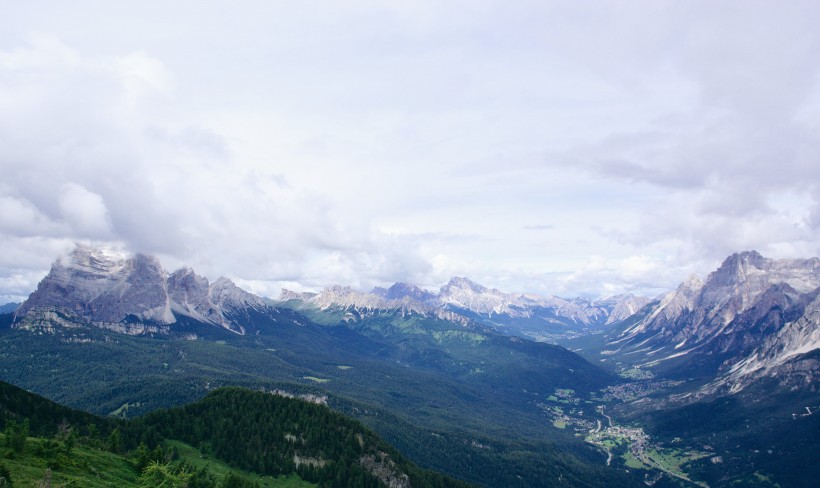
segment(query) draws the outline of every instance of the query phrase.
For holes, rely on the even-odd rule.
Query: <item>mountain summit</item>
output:
[[[127,256],[78,244],[69,256],[58,260],[53,264],[50,272],[39,284],[37,288],[15,313],[15,321],[47,309],[61,309],[93,322],[106,323],[117,323],[130,316],[143,320],[164,324],[175,322],[167,290],[167,273],[155,258],[141,254]]]
[[[657,302],[638,320],[633,320],[610,336],[605,355],[616,360],[667,371],[680,377],[713,377],[720,374],[722,379],[712,385],[728,385],[737,390],[759,375],[777,376],[778,369],[784,368],[806,373],[806,367],[816,373],[803,375],[804,380],[810,382],[820,376],[816,363],[786,366],[787,362],[799,360],[803,355],[820,348],[817,313],[820,293],[820,259],[768,259],[754,251],[732,254],[704,281],[692,277]],[[780,379],[786,382],[789,375],[782,375]]]
[[[232,310],[239,308],[261,308],[266,306],[261,298],[241,290],[227,278],[222,277],[212,283],[189,268],[184,268],[169,274],[155,257],[139,254],[131,256],[78,244],[69,255],[56,261],[48,274],[39,284],[37,289],[15,312],[15,322],[22,325],[59,319],[59,315],[69,315],[70,319],[129,333],[143,333],[177,322],[177,314],[243,334],[243,327],[233,322],[229,316]]]

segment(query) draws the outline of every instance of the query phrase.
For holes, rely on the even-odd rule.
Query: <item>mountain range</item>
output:
[[[404,313],[414,313],[464,324],[475,323],[485,325],[503,333],[552,342],[555,337],[570,336],[614,323],[629,317],[649,302],[648,298],[629,294],[615,296],[600,300],[591,300],[583,298],[566,299],[555,296],[546,297],[532,294],[510,293],[488,288],[464,277],[454,277],[436,293],[422,289],[415,285],[399,282],[388,288],[375,288],[369,293],[342,286],[330,287],[319,293],[301,293],[283,290],[277,303],[286,306],[294,306],[298,309],[313,308],[321,310],[346,310],[360,314],[371,314],[389,310],[398,310]]]
[[[60,314],[69,314],[67,324],[79,321],[130,334],[167,333],[180,316],[221,327],[239,334],[247,333],[247,323],[232,316],[238,312],[250,310],[259,313],[273,313],[276,305],[305,308],[348,310],[368,314],[397,310],[407,314],[417,314],[462,324],[483,324],[505,333],[541,340],[570,335],[623,320],[649,302],[649,298],[631,295],[620,295],[601,300],[573,299],[504,292],[486,287],[463,277],[454,277],[435,294],[411,284],[397,283],[388,288],[376,288],[369,293],[342,286],[334,286],[317,293],[299,293],[283,289],[278,301],[267,300],[240,289],[229,279],[221,277],[212,283],[189,268],[182,268],[171,273],[165,270],[156,258],[142,254],[129,256],[78,244],[70,255],[56,261],[37,289],[15,312],[15,322],[46,323],[59,319]]]
[[[710,485],[811,486],[813,468],[796,470],[820,445],[820,287],[820,259],[768,259],[753,251],[733,254],[703,280],[693,276],[669,293],[653,299],[628,294],[599,300],[502,292],[456,276],[435,293],[405,282],[367,292],[337,285],[315,293],[283,291],[277,300],[250,295],[224,277],[211,282],[187,268],[168,273],[153,256],[118,254],[79,245],[69,256],[58,260],[33,294],[11,314],[0,315],[1,378],[98,413],[147,411],[195,400],[214,386],[236,384],[258,387],[278,385],[336,395],[335,407],[364,421],[419,464],[485,486],[547,486],[568,477],[583,486],[658,484],[662,486]],[[77,392],[68,386],[80,382],[88,385]]]

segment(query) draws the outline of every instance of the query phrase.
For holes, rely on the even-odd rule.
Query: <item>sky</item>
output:
[[[152,1],[0,1],[0,295],[0,302],[21,300],[34,290],[53,262],[77,243],[157,255],[170,271],[185,264],[212,280],[223,275],[261,296],[277,296],[280,289],[315,290],[338,283],[364,289],[401,280],[435,290],[454,275],[504,290],[564,296],[600,297],[629,292],[653,295],[673,288],[692,273],[703,277],[731,253],[754,249],[772,258],[818,256],[820,245],[820,1],[481,1]]]

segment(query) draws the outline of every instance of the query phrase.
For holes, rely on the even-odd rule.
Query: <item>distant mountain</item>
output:
[[[375,288],[368,293],[341,286],[330,287],[317,294],[309,293],[299,293],[283,290],[279,300],[301,309],[311,307],[324,311],[352,311],[356,313],[346,315],[346,320],[355,320],[356,316],[374,316],[380,313],[397,311],[448,320],[466,325],[470,324],[490,327],[500,332],[550,342],[555,337],[613,324],[630,316],[649,302],[649,298],[630,295],[622,295],[594,301],[580,298],[569,300],[557,297],[546,297],[530,294],[508,293],[488,288],[465,277],[453,277],[437,294],[406,283],[396,283],[388,288]],[[293,302],[302,302],[301,307]]]
[[[820,347],[820,331],[818,327],[820,283],[820,259],[766,259],[754,250],[729,256],[719,268],[708,276],[705,282],[693,277],[646,309],[640,318],[629,320],[612,332],[603,352],[608,361],[650,368],[674,377],[711,379],[719,377],[708,390],[713,392],[721,386],[736,392],[760,375],[776,376],[790,372],[787,376],[802,375],[804,385],[820,378],[816,360],[808,359],[801,367],[794,363]]]
[[[407,294],[388,294],[386,289],[385,294],[396,298],[354,290],[347,286],[332,286],[319,293],[295,293],[288,290],[283,290],[276,305],[293,308],[302,312],[307,312],[311,319],[330,325],[338,321],[355,322],[365,318],[388,315],[398,312],[402,316],[413,316],[438,319],[466,326],[471,324],[467,317],[436,306],[434,302],[422,302]],[[310,309],[328,313],[327,317],[311,314]]]
[[[156,258],[139,254],[129,257],[85,246],[78,245],[68,258],[61,259],[53,264],[50,272],[40,283],[37,289],[20,307],[15,314],[16,318],[22,318],[32,312],[49,308],[58,308],[95,322],[106,323],[120,322],[129,315],[139,319],[164,324],[174,322],[167,290],[167,274]]]
[[[638,296],[630,294],[622,294],[600,300],[595,303],[609,312],[606,321],[607,325],[623,321],[637,313],[638,311],[651,302],[650,298],[642,296]]]
[[[374,288],[370,293],[375,295],[380,296],[388,300],[402,300],[406,299],[412,301],[424,304],[433,305],[437,302],[437,296],[429,291],[422,289],[415,285],[398,282],[388,288]]]
[[[188,317],[200,322],[214,325],[242,335],[246,332],[244,326],[231,318],[233,313],[250,309],[263,313],[271,313],[261,298],[243,291],[227,278],[222,277],[211,283],[188,267],[168,274],[155,257],[139,254],[129,256],[78,244],[70,255],[55,262],[49,273],[39,284],[37,289],[15,312],[15,326],[22,327],[59,323],[72,328],[79,323],[90,323],[97,326],[131,334],[167,332],[170,324],[176,323],[179,316]]]
[[[299,300],[307,300],[317,295],[317,293],[307,292],[298,292],[285,289],[282,289],[280,296],[280,301]]]
[[[605,312],[596,308],[587,306],[588,302],[574,302],[555,297],[543,297],[532,295],[507,293],[485,287],[466,278],[458,277],[452,279],[440,290],[439,301],[443,304],[492,317],[494,315],[507,315],[511,317],[524,317],[529,318],[536,314],[535,310],[542,309],[549,309],[554,311],[555,316],[580,324],[590,324],[598,321],[598,316]]]
[[[2,314],[13,313],[20,305],[20,303],[8,303],[6,304],[0,305],[0,314]]]

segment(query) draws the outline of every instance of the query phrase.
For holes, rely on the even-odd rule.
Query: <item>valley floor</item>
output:
[[[694,448],[687,446],[666,447],[652,440],[642,427],[618,425],[606,411],[606,404],[583,400],[577,397],[572,390],[558,390],[540,405],[550,418],[554,427],[560,429],[573,429],[576,437],[583,437],[585,441],[606,453],[605,465],[648,471],[644,477],[644,482],[651,487],[663,476],[668,476],[684,482],[690,486],[709,487],[706,483],[694,479],[686,472],[686,464],[696,460],[711,457],[713,462],[720,463],[720,457],[702,447]],[[622,385],[622,390],[651,390],[651,386]]]

